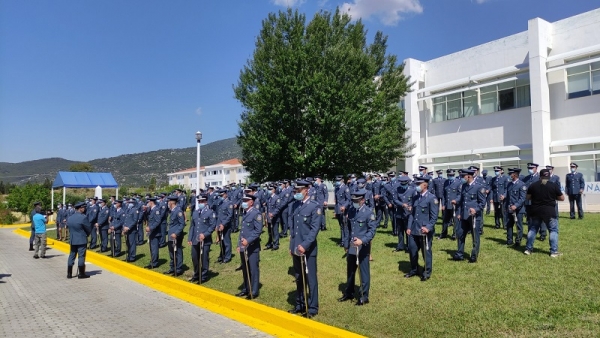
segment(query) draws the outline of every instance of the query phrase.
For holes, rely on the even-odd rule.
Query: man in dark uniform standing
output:
[[[108,246],[108,233],[109,223],[110,209],[106,206],[106,202],[102,199],[97,200],[99,204],[99,208],[97,220],[100,236],[100,252],[108,252],[107,244]]]
[[[357,268],[359,268],[360,280],[359,288],[360,296],[355,304],[361,306],[369,303],[370,277],[370,262],[369,258],[371,250],[371,242],[374,238],[377,226],[376,219],[372,209],[366,205],[365,201],[366,189],[360,189],[355,191],[351,195],[352,205],[349,210],[348,215],[350,231],[349,232],[348,242],[344,243],[344,248],[347,253],[347,278],[346,287],[341,298],[337,300],[341,302],[348,300],[354,299],[355,283],[355,276]]]
[[[191,252],[194,269],[193,276],[188,280],[192,283],[200,281],[203,283],[208,280],[210,246],[212,245],[212,234],[216,228],[217,216],[207,204],[207,194],[198,194],[197,198],[199,207],[192,212],[191,222],[188,237],[188,243],[191,247]],[[200,263],[200,258],[202,269],[199,269]],[[190,203],[195,205],[195,202]]]
[[[506,198],[508,216],[507,229],[507,245],[513,245],[513,229],[516,223],[517,233],[514,243],[515,246],[519,246],[523,235],[523,217],[526,211],[525,205],[527,186],[520,179],[520,173],[521,169],[517,168],[512,168],[509,172],[512,181],[508,183],[507,188],[507,200]]]
[[[504,171],[502,167],[498,166],[494,166],[494,176],[491,181],[491,194],[494,207],[495,228],[499,230],[502,225],[502,228],[506,228],[507,221],[506,212],[505,199],[507,195],[506,192],[507,185],[509,181],[508,177],[504,175]]]
[[[432,241],[439,212],[439,202],[436,196],[428,191],[428,185],[429,179],[420,177],[415,182],[416,197],[413,200],[411,209],[412,213],[409,217],[408,226],[406,232],[409,238],[409,253],[411,269],[404,277],[409,278],[418,274],[418,264],[419,250],[423,253],[424,259],[424,268],[421,277],[421,281],[426,281],[431,277],[432,269]]]
[[[149,198],[147,203],[148,205],[148,219],[146,229],[145,229],[148,234],[148,240],[150,243],[150,264],[144,267],[146,268],[152,269],[158,266],[159,250],[159,243],[162,236],[161,229],[161,222],[162,212],[157,204],[157,198]]]
[[[121,235],[126,215],[125,216],[126,211],[122,207],[123,200],[115,200],[115,208],[113,216],[112,223],[109,228],[111,233],[114,238],[111,244],[111,248],[114,245],[113,252],[116,257],[120,256],[121,252]]]
[[[261,213],[255,206],[258,200],[256,196],[252,195],[245,195],[242,198],[242,207],[245,211],[241,226],[240,234],[237,246],[237,251],[240,255],[242,261],[243,283],[243,289],[235,296],[244,297],[248,299],[253,299],[259,297],[259,289],[260,273],[259,268],[260,254],[260,236],[262,232],[263,223]]]
[[[228,197],[228,192],[226,189],[222,189],[217,192],[219,196],[218,202],[216,203],[217,215],[217,225],[216,229],[217,233],[217,242],[223,241],[221,242],[222,248],[218,260],[219,263],[229,263],[231,260],[232,244],[231,239],[231,235],[233,228],[233,220],[235,213],[233,202]]]
[[[294,201],[290,206],[289,217],[289,221],[291,233],[289,249],[293,259],[293,265],[296,282],[296,289],[295,308],[289,311],[291,313],[303,313],[307,318],[311,318],[318,314],[319,307],[318,296],[317,263],[317,255],[318,251],[317,240],[317,236],[319,232],[322,212],[322,206],[309,198],[308,193],[309,182],[301,180],[296,182]],[[339,189],[349,196],[349,188],[344,185]],[[344,208],[343,210],[336,210],[341,212],[340,216],[346,217],[348,209]],[[304,286],[308,289],[308,295],[306,294]],[[343,238],[347,240],[349,233]]]
[[[182,245],[183,239],[183,232],[185,225],[184,213],[177,204],[178,198],[177,196],[170,196],[168,199],[168,204],[170,211],[170,220],[168,230],[168,247],[170,258],[170,269],[164,274],[173,274],[177,276],[183,273],[183,249]]]
[[[463,183],[459,197],[459,200],[456,201],[457,211],[457,218],[461,225],[457,227],[456,233],[458,241],[458,249],[452,260],[462,261],[463,259],[466,236],[471,232],[473,241],[473,248],[470,256],[469,263],[473,263],[477,262],[479,252],[480,240],[480,229],[477,228],[482,224],[476,219],[481,216],[481,212],[485,206],[486,190],[484,186],[476,182],[475,171],[470,169],[463,169],[462,173],[464,177],[460,179]]]
[[[127,253],[126,262],[134,262],[136,258],[137,236],[138,226],[139,210],[135,200],[132,197],[128,202],[123,229],[123,233],[126,237]]]
[[[86,215],[90,224],[92,225],[92,231],[90,239],[89,248],[91,250],[97,247],[99,228],[99,224],[97,223],[98,213],[98,207],[96,203],[98,199],[97,197],[90,198],[89,205],[86,211]]]
[[[452,224],[453,228],[452,239],[456,239],[456,232],[460,223],[456,218],[457,213],[456,212],[457,207],[456,204],[460,197],[462,183],[460,179],[455,178],[456,173],[454,169],[447,169],[447,175],[448,179],[444,182],[444,194],[441,202],[442,210],[442,230],[439,239],[445,239],[448,235],[448,227]]]
[[[585,188],[585,183],[583,175],[577,171],[578,165],[575,163],[570,163],[570,173],[566,174],[565,186],[569,201],[570,205],[570,218],[575,220],[575,203],[577,206],[577,210],[579,219],[583,219],[584,213],[582,206],[582,195]]]
[[[67,278],[72,278],[72,271],[76,256],[78,257],[78,268],[79,272],[78,277],[80,279],[89,278],[89,276],[85,274],[85,261],[87,242],[87,238],[92,231],[92,227],[88,219],[85,214],[86,210],[86,202],[79,202],[74,207],[76,213],[69,217],[67,221],[70,232],[70,253],[68,259],[68,269]]]
[[[340,245],[341,247],[347,240],[347,236],[348,232],[346,214],[347,216],[347,210],[350,204],[350,191],[349,187],[344,184],[342,175],[338,175],[335,179],[336,190],[335,193],[335,213],[339,224],[341,236]]]
[[[415,189],[409,185],[410,179],[406,176],[400,176],[398,186],[396,187],[396,191],[393,195],[393,201],[396,211],[395,213],[398,239],[398,243],[394,252],[408,251],[408,235],[405,243],[405,234],[409,227],[409,219],[412,212],[412,206],[416,193]]]

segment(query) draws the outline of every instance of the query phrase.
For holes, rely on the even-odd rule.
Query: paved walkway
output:
[[[149,337],[267,337],[267,335],[250,327],[134,282],[88,263],[86,269],[91,278],[82,280],[66,278],[67,255],[55,250],[47,250],[47,259],[33,259],[33,253],[28,251],[28,239],[15,234],[10,229],[0,229],[0,337]]]

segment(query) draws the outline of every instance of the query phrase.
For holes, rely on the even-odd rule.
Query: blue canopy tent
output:
[[[118,184],[111,173],[80,172],[67,172],[59,171],[53,182],[52,189],[52,204],[54,207],[54,189],[63,187],[63,204],[65,203],[66,197],[66,188],[95,188],[99,187],[104,188],[116,188],[116,194],[118,198]]]

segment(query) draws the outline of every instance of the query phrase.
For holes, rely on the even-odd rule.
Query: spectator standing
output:
[[[47,221],[46,216],[43,215],[41,210],[36,208],[35,213],[32,218],[32,222],[34,225],[34,254],[33,258],[37,259],[41,257],[42,258],[46,258],[45,254],[46,252],[47,241],[46,234],[46,225]]]

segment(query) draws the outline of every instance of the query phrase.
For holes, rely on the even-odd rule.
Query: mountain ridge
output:
[[[156,178],[157,184],[167,183],[167,174],[196,166],[196,146],[187,148],[169,148],[140,153],[124,154],[112,157],[95,159],[85,162],[91,164],[96,172],[110,172],[121,186],[139,187],[148,185],[152,177]],[[23,184],[30,182],[38,183],[43,182],[47,177],[51,182],[59,171],[68,171],[71,165],[83,161],[74,161],[56,157],[21,162],[17,163],[0,162],[0,180],[6,183]],[[215,164],[233,158],[241,158],[241,149],[238,145],[235,137],[212,142],[201,146],[201,166]]]

